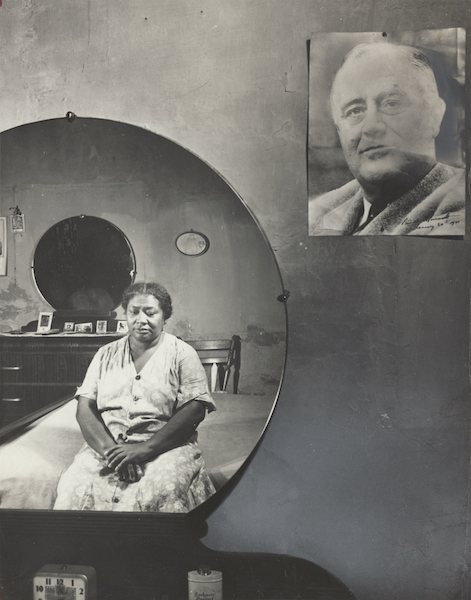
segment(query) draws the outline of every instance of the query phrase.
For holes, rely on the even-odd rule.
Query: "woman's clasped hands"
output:
[[[144,473],[141,464],[146,462],[150,457],[145,442],[128,444],[124,443],[116,445],[105,451],[104,456],[107,462],[108,467],[118,473],[120,480],[129,483],[137,482],[141,479]]]

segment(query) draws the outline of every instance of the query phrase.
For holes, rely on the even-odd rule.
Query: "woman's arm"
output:
[[[206,409],[201,402],[195,400],[187,403],[175,413],[167,423],[148,440],[144,442],[119,445],[105,451],[109,467],[121,471],[130,465],[148,462],[160,455],[187,442],[205,416]]]
[[[76,416],[83,436],[88,445],[105,458],[105,453],[111,448],[117,444],[108,429],[104,423],[98,410],[95,401],[84,396],[79,396]]]

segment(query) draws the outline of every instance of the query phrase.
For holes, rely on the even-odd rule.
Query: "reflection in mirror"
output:
[[[113,224],[101,218],[82,215],[65,219],[54,225],[40,238],[35,251],[33,269],[36,284],[44,299],[56,309],[113,310],[119,303],[124,290],[132,283],[135,270],[134,253],[126,236]]]
[[[85,441],[76,418],[77,400],[72,396],[84,380],[87,367],[96,352],[110,352],[119,346],[132,362],[127,365],[144,374],[147,368],[145,344],[139,343],[131,356],[127,334],[111,327],[105,335],[96,329],[80,334],[70,330],[43,336],[33,332],[14,333],[46,309],[44,299],[58,311],[116,311],[115,319],[132,325],[133,316],[120,306],[120,297],[138,264],[140,282],[160,282],[172,296],[173,314],[164,318],[164,337],[176,344],[185,343],[183,356],[198,356],[216,410],[191,415],[192,426],[205,416],[197,426],[198,443],[212,487],[221,497],[258,442],[271,415],[281,381],[285,356],[286,318],[282,284],[272,250],[254,218],[240,198],[213,169],[182,147],[150,132],[124,124],[94,119],[60,119],[26,125],[2,134],[1,213],[18,204],[28,220],[28,232],[17,234],[8,256],[17,267],[0,283],[15,290],[14,302],[0,300],[1,322],[2,389],[3,397],[21,401],[1,404],[3,431],[0,447],[0,508],[53,510],[60,476],[69,467]],[[195,257],[180,253],[174,242],[181,234],[191,231],[201,232],[209,241],[207,251]],[[131,408],[135,397],[151,403],[162,391],[134,390],[128,384],[119,386],[126,396],[121,417],[128,420],[124,434],[132,428]],[[157,312],[137,308],[141,337],[160,325],[161,300]],[[111,498],[106,511],[123,511],[126,505]],[[97,509],[85,491],[80,509]],[[192,399],[189,387],[181,386],[176,396]],[[162,419],[165,425],[176,415],[174,409]],[[34,281],[27,271],[34,255]],[[178,469],[174,469],[176,479],[167,485],[180,485]],[[140,455],[135,462],[145,469],[146,460]],[[138,485],[127,481],[116,483],[117,487]],[[152,302],[147,293],[139,301]],[[163,510],[181,512],[181,506]],[[139,389],[139,380],[129,378]],[[128,510],[141,510],[137,504]]]

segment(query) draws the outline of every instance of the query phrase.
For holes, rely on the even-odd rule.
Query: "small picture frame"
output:
[[[14,233],[23,233],[25,230],[25,218],[23,214],[14,214],[10,216],[10,224],[11,232]]]
[[[124,333],[122,334],[128,333],[128,328],[127,321],[123,320],[119,320],[118,322],[117,320],[117,333]]]
[[[74,331],[80,333],[92,333],[93,331],[93,325],[90,321],[86,323],[79,323],[75,324],[75,326]]]
[[[69,333],[74,332],[74,322],[65,322],[63,327],[63,331]]]
[[[96,323],[96,333],[106,333],[107,331],[107,321],[105,320],[98,320]]]
[[[42,333],[50,331],[53,317],[53,312],[40,312],[38,318],[37,333]]]

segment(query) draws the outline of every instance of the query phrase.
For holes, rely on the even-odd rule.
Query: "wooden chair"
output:
[[[241,340],[239,335],[233,335],[232,339],[187,341],[197,352],[204,367],[209,371],[210,392],[222,391],[226,391],[232,368],[233,370],[233,393],[237,394],[238,389],[240,366]]]

